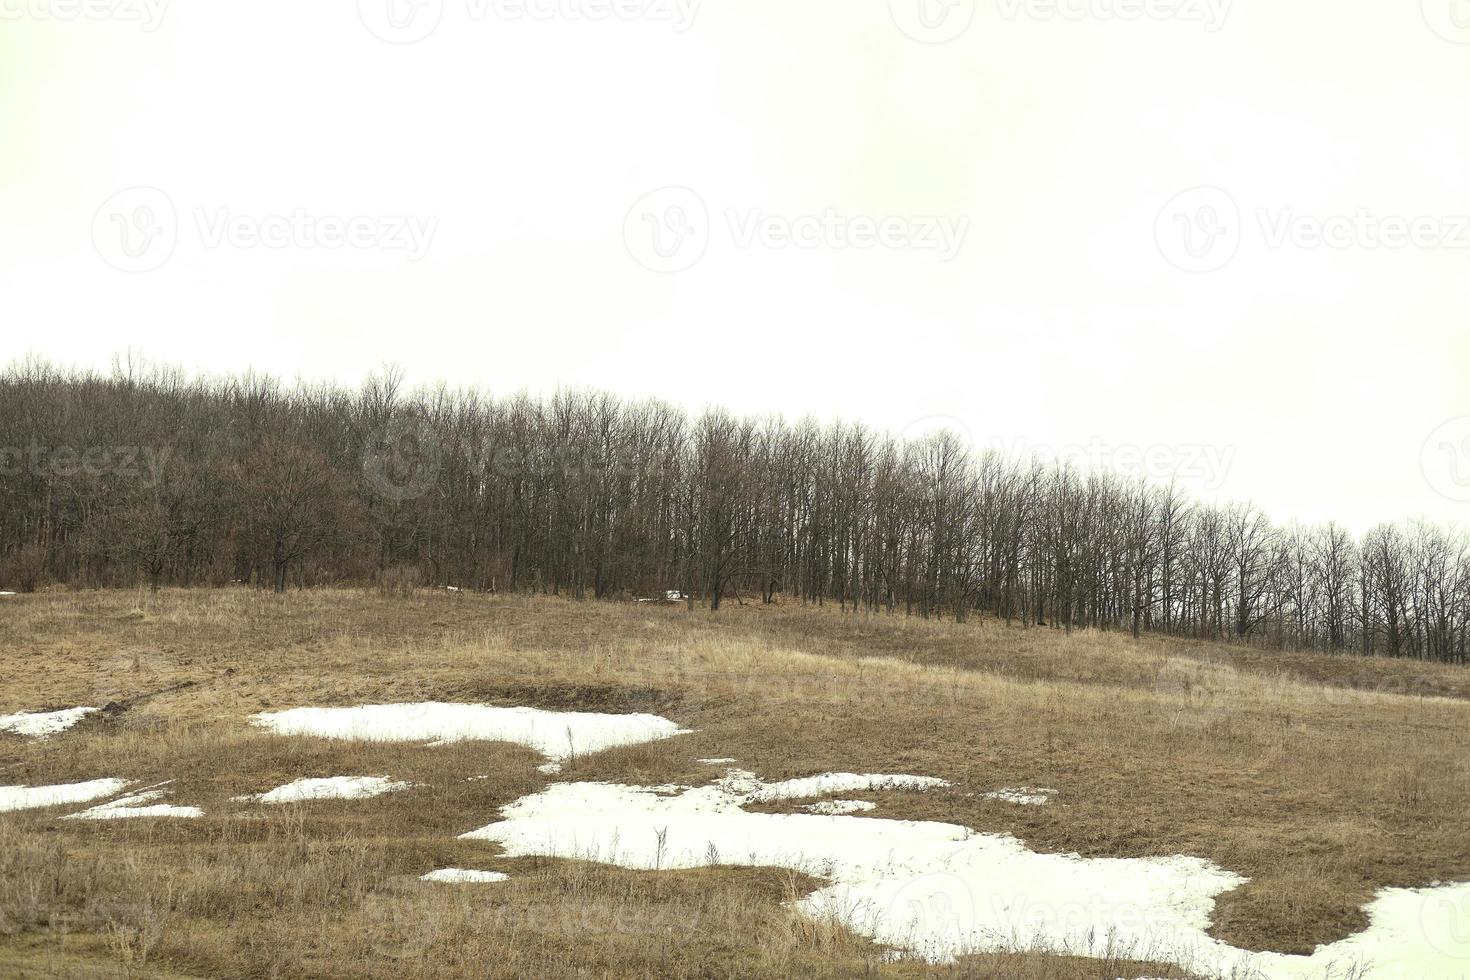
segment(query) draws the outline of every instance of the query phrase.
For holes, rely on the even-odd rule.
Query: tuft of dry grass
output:
[[[944,792],[863,794],[883,817],[941,820],[1020,837],[1036,849],[1098,856],[1201,855],[1252,879],[1217,905],[1214,934],[1240,947],[1300,952],[1363,928],[1362,906],[1378,888],[1470,878],[1470,761],[1459,747],[1470,718],[1466,673],[1436,665],[1263,655],[1235,647],[843,613],[829,607],[731,605],[716,616],[680,607],[377,590],[268,594],[239,590],[44,594],[8,599],[0,625],[0,712],[110,704],[114,709],[41,743],[0,736],[0,782],[37,784],[114,775],[150,783],[171,779],[172,802],[203,806],[202,821],[57,822],[59,810],[0,815],[0,975],[31,977],[354,977],[417,980],[472,976],[922,976],[1052,978],[1178,976],[1163,966],[1019,953],[973,958],[945,969],[898,961],[838,926],[796,916],[789,904],[816,884],[784,871],[732,867],[642,874],[582,862],[500,858],[490,845],[455,839],[553,778],[696,784],[716,775],[699,757],[732,757],[769,780],[832,770],[922,773],[952,780]],[[538,755],[510,744],[465,743],[434,748],[273,737],[247,724],[252,712],[290,707],[427,700],[474,701],[576,710],[660,712],[695,733],[573,760],[558,778],[537,773]],[[268,807],[230,801],[304,776],[390,775],[416,788],[376,799]],[[506,870],[511,881],[487,887],[422,884],[416,876],[444,865]],[[984,791],[1028,784],[1057,788],[1052,805],[1026,808],[983,799]]]

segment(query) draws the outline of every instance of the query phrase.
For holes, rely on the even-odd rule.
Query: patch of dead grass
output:
[[[1407,685],[1416,666],[1437,695],[1461,692],[1461,679],[1434,665],[1288,664],[1229,647],[850,614],[829,608],[733,606],[720,613],[543,599],[321,592],[275,596],[235,590],[159,594],[58,593],[8,603],[0,629],[1,712],[120,701],[189,683],[45,742],[0,741],[0,782],[36,784],[119,775],[147,784],[173,778],[171,802],[205,807],[202,821],[56,822],[56,810],[0,816],[0,934],[13,961],[45,955],[140,970],[260,977],[658,976],[923,975],[1049,977],[1173,976],[1163,968],[1025,954],[971,959],[947,971],[891,962],[857,936],[797,917],[782,903],[811,884],[761,868],[642,874],[566,861],[501,860],[488,845],[454,838],[494,820],[498,808],[546,784],[537,754],[515,746],[474,742],[436,747],[277,738],[247,724],[250,713],[293,706],[444,700],[667,715],[694,733],[569,761],[560,779],[702,784],[721,773],[696,759],[726,756],[770,781],[829,770],[920,773],[952,780],[949,791],[854,795],[880,804],[871,816],[941,820],[1018,836],[1038,850],[1129,857],[1188,852],[1252,878],[1217,905],[1215,935],[1246,948],[1304,952],[1364,927],[1361,906],[1380,888],[1470,878],[1470,763],[1460,748],[1470,703],[1355,688]],[[387,775],[419,785],[386,797],[269,808],[230,800],[306,776]],[[513,881],[493,886],[427,886],[416,875],[442,865],[509,870]],[[1058,789],[1050,806],[1023,807],[982,799],[986,791],[1028,784]]]

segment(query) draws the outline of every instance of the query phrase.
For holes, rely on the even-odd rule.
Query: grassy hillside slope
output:
[[[64,822],[60,810],[0,814],[0,972],[27,977],[342,977],[659,976],[924,975],[1048,977],[1178,976],[1166,967],[1024,954],[976,958],[947,971],[891,962],[862,938],[797,917],[785,904],[814,885],[789,871],[737,868],[651,874],[549,859],[499,859],[488,845],[455,839],[554,777],[654,784],[708,781],[701,757],[730,757],[769,780],[830,771],[924,773],[954,782],[938,793],[871,793],[881,816],[948,821],[1020,837],[1035,849],[1098,856],[1201,855],[1252,880],[1219,901],[1213,934],[1239,947],[1304,952],[1364,927],[1361,906],[1381,887],[1470,879],[1470,672],[1437,665],[1271,653],[1169,640],[847,614],[830,607],[733,605],[716,615],[663,606],[425,593],[405,599],[351,590],[272,595],[239,590],[158,593],[54,593],[0,599],[0,713],[114,703],[116,708],[46,742],[0,735],[0,784],[46,784],[114,776],[172,784],[173,801],[204,807],[201,821]],[[573,761],[559,777],[539,774],[537,754],[506,744],[366,745],[268,736],[245,721],[260,709],[429,700],[664,714],[695,733]],[[229,800],[306,776],[389,774],[424,786],[379,799],[254,809]],[[444,866],[504,869],[513,879],[493,890],[419,883],[418,874]],[[980,796],[1011,785],[1058,789],[1050,806],[1016,806]]]

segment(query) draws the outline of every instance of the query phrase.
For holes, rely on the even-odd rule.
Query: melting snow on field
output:
[[[264,793],[241,796],[233,798],[235,802],[257,802],[269,804],[280,804],[316,800],[369,798],[411,788],[411,783],[395,781],[386,777],[343,777],[303,778]]]
[[[479,883],[496,883],[508,880],[508,876],[504,873],[450,868],[437,870],[421,876],[421,880],[425,881],[456,884]]]
[[[200,808],[192,806],[178,806],[154,803],[167,795],[167,790],[155,787],[126,797],[120,798],[62,818],[69,820],[107,820],[162,817],[194,819],[202,817],[204,813]]]
[[[826,815],[842,815],[873,811],[877,807],[874,803],[867,801],[845,800],[825,800],[803,807],[809,812]]]
[[[674,722],[648,713],[623,715],[547,711],[522,707],[511,708],[472,704],[427,703],[336,708],[303,708],[254,715],[251,721],[281,735],[303,735],[350,740],[394,742],[429,741],[443,743],[473,740],[501,741],[519,744],[537,751],[555,762],[615,747],[645,743],[685,733]]]
[[[935,778],[833,774],[769,784],[734,770],[712,785],[700,787],[644,787],[594,783],[558,783],[501,809],[503,820],[462,836],[499,843],[509,857],[539,855],[592,860],[637,869],[674,869],[726,864],[787,867],[823,877],[830,883],[798,903],[812,917],[834,916],[864,935],[937,963],[966,952],[1021,949],[1171,962],[1200,974],[1298,980],[1355,975],[1362,980],[1465,977],[1470,974],[1470,884],[1423,890],[1386,890],[1369,907],[1370,929],[1305,957],[1243,951],[1207,936],[1216,897],[1246,880],[1199,858],[1085,859],[1075,855],[1037,854],[1009,835],[980,834],[959,825],[831,815],[749,813],[742,808],[750,803],[868,789],[923,789],[946,784]]]
[[[1021,805],[1046,805],[1057,792],[1055,789],[1024,787],[1020,788],[1008,788],[982,794],[984,799]]]
[[[79,707],[51,712],[27,713],[0,715],[0,731],[6,731],[26,737],[43,738],[68,730],[87,716],[96,712],[97,708],[87,707]]]
[[[765,784],[749,772],[731,769],[718,784],[728,792],[745,797],[749,802],[766,803],[791,799],[803,799],[851,792],[893,790],[919,791],[948,787],[948,781],[931,777],[910,775],[831,773]]]
[[[61,785],[29,787],[23,786],[0,786],[0,812],[85,803],[118,793],[129,785],[129,781],[117,779],[98,779],[93,781]]]

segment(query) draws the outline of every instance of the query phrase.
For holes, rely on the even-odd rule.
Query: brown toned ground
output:
[[[1470,670],[1399,662],[1267,653],[1229,646],[861,615],[797,606],[731,605],[716,616],[681,608],[426,593],[406,600],[347,590],[271,595],[233,590],[161,593],[56,593],[0,599],[0,713],[118,702],[187,684],[40,743],[0,735],[0,784],[43,784],[111,776],[174,783],[171,802],[203,806],[202,821],[58,822],[63,810],[0,814],[0,976],[29,978],[194,977],[323,978],[869,976],[1072,978],[1179,975],[1165,967],[1028,954],[975,958],[950,969],[884,961],[883,951],[842,930],[796,917],[786,903],[815,886],[788,871],[734,868],[644,874],[568,861],[497,858],[493,846],[454,838],[493,820],[499,807],[546,784],[536,753],[505,744],[363,745],[266,736],[245,723],[251,712],[297,706],[437,700],[662,713],[697,733],[578,760],[559,777],[649,783],[702,782],[712,775],[699,757],[733,757],[768,780],[835,770],[935,774],[956,784],[945,792],[873,794],[878,816],[944,820],[1021,837],[1036,849],[1114,856],[1196,853],[1252,879],[1217,905],[1215,935],[1247,948],[1304,951],[1362,928],[1361,906],[1379,888],[1470,878],[1470,701]],[[229,801],[299,777],[382,773],[423,786],[379,799],[265,808]],[[506,870],[513,880],[490,888],[421,884],[416,876],[444,865]],[[1017,807],[968,795],[1027,784],[1061,791],[1050,807]]]

